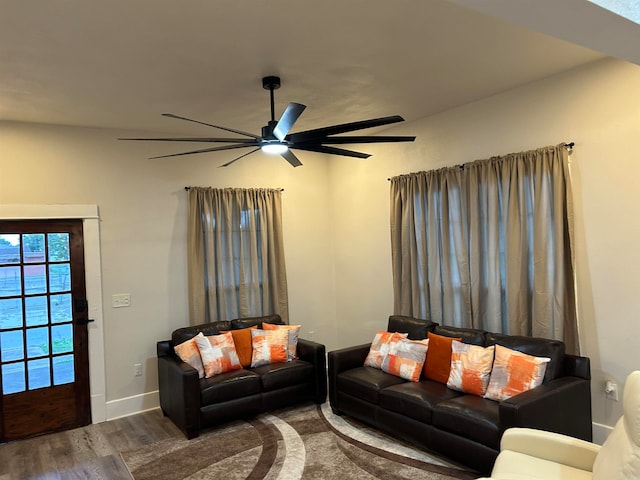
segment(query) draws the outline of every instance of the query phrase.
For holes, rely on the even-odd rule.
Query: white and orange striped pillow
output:
[[[296,354],[299,335],[301,325],[283,325],[271,324],[263,322],[261,327],[265,330],[275,330],[282,329],[288,331],[288,342],[287,357],[287,361],[291,361],[297,358]]]
[[[213,376],[242,368],[236,350],[232,334],[228,332],[217,335],[199,337],[196,335],[195,340],[201,355],[204,368],[205,377],[209,378]]]
[[[429,340],[414,340],[402,339],[397,342],[394,342],[391,346],[388,353],[382,363],[382,370],[386,372],[413,382],[419,382],[427,352]]]
[[[184,362],[188,364],[197,370],[200,378],[204,378],[204,368],[202,362],[200,353],[195,338],[204,336],[202,332],[199,332],[197,336],[186,341],[174,347],[174,351],[180,358]]]
[[[449,388],[471,394],[481,396],[485,394],[488,385],[493,363],[495,346],[484,347],[467,344],[455,340],[451,342],[452,349],[451,364],[451,368],[447,384]]]
[[[288,342],[288,331],[284,329],[273,330],[251,329],[252,341],[252,346],[253,350],[252,355],[251,368],[269,364],[287,362]]]
[[[402,339],[407,337],[407,333],[388,332],[380,330],[375,335],[364,363],[364,365],[374,368],[381,369],[383,361],[393,344],[396,343]]]
[[[513,350],[500,345],[496,345],[495,358],[488,387],[484,398],[501,401],[523,392],[530,390],[542,384],[550,358],[544,357],[537,357]]]

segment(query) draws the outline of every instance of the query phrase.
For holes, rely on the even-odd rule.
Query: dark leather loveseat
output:
[[[508,427],[531,427],[565,434],[587,440],[592,438],[591,398],[590,393],[590,363],[588,358],[566,354],[564,343],[558,341],[531,337],[511,336],[478,330],[441,326],[433,322],[401,316],[390,316],[387,331],[407,333],[409,339],[425,339],[428,332],[450,337],[461,337],[463,343],[487,346],[497,344],[532,355],[551,358],[542,385],[499,402],[449,389],[445,384],[423,378],[418,382],[410,382],[371,367],[363,366],[370,348],[369,344],[328,352],[329,390],[330,403],[334,413],[353,417],[422,448],[438,452],[483,474],[489,473],[499,452],[500,438]]]
[[[254,368],[242,369],[200,379],[197,370],[181,360],[175,353],[173,347],[195,336],[200,332],[207,336],[234,329],[248,328],[257,325],[259,329],[262,323],[283,324],[279,315],[266,316],[215,322],[182,328],[174,331],[171,340],[159,341],[157,346],[160,405],[164,414],[170,418],[185,434],[187,438],[197,437],[201,429],[208,426],[240,418],[253,416],[259,413],[306,401],[312,401],[319,404],[326,400],[327,386],[325,346],[300,338],[297,345],[297,359],[286,363],[275,363]]]

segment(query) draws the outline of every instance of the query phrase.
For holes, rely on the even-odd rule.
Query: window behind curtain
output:
[[[281,191],[271,189],[219,189],[194,187],[189,190],[188,248],[190,313],[191,324],[278,313],[286,322],[288,317],[287,291],[281,219]]]
[[[539,336],[564,340],[569,351],[578,352],[572,248],[571,202],[567,152],[563,145],[519,153],[444,169],[394,177],[391,183],[391,231],[395,313],[430,319],[441,324],[484,329],[511,334]]]

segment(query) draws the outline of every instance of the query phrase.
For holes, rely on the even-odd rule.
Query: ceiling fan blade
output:
[[[220,167],[226,167],[230,165],[236,161],[249,155],[256,152],[257,151],[261,149],[259,148],[257,148],[249,152],[239,156],[228,162],[224,164],[219,166]]]
[[[293,102],[288,104],[286,108],[273,131],[274,136],[281,141],[285,139],[286,136],[292,127],[307,106]]]
[[[223,138],[201,137],[187,137],[183,138],[118,138],[118,140],[145,141],[159,141],[182,142],[199,142],[208,143],[212,142],[229,143],[244,143],[255,144],[256,140],[252,138]]]
[[[345,149],[321,145],[315,144],[316,145],[307,144],[297,145],[297,144],[289,148],[292,148],[309,151],[323,153],[345,156],[360,158],[367,158],[371,156],[371,154],[363,153]]]
[[[232,145],[228,145],[203,149],[184,152],[172,154],[150,157],[150,159],[156,159],[172,157],[186,155],[226,150],[241,148],[246,148],[251,146],[255,146],[257,144],[236,144]]]
[[[308,142],[310,144],[315,144],[319,143],[324,144],[348,144],[371,143],[400,142],[411,142],[415,140],[416,136],[338,136],[336,137],[327,137]],[[306,142],[300,142],[303,146]],[[297,141],[294,145],[299,145]]]
[[[392,116],[379,118],[342,124],[304,131],[292,134],[286,139],[294,143],[306,141],[352,131],[374,127],[405,121],[400,115]]]
[[[302,164],[300,161],[291,150],[288,150],[280,155],[284,158],[294,167],[302,166]]]
[[[177,119],[183,120],[219,129],[242,135],[248,136],[256,139],[260,138],[259,136],[249,133],[229,128],[219,126],[184,117],[176,115],[169,113],[163,113],[162,116]]]

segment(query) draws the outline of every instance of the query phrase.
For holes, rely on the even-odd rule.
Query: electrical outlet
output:
[[[131,298],[130,294],[126,293],[128,294],[116,294],[112,295],[112,308],[116,308],[129,307],[131,303]]]
[[[136,363],[138,364],[134,364],[134,375],[137,376],[142,376],[143,373],[142,368],[142,364],[140,363]]]
[[[616,401],[618,401],[618,388],[617,384],[613,381],[611,380],[607,380],[605,384],[605,388],[604,391],[606,396],[610,399]]]
[[[309,331],[308,334],[308,339],[312,341],[314,340],[314,338],[315,332],[313,331]]]

